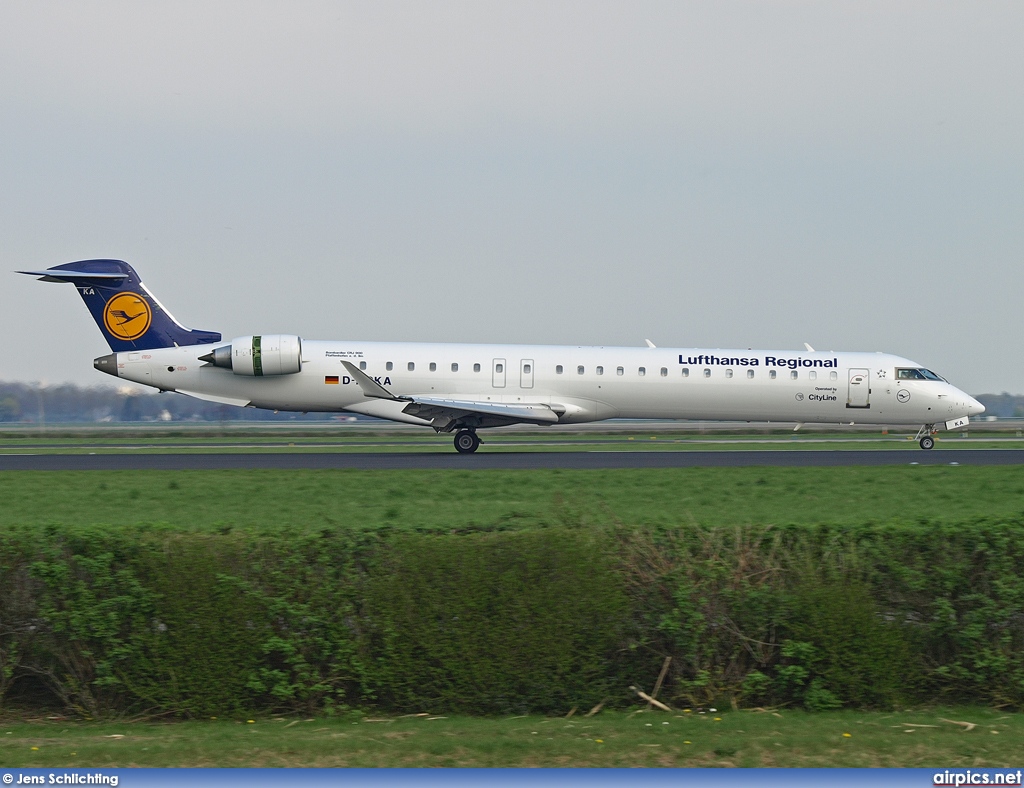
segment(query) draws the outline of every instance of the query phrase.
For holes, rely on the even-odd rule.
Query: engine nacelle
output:
[[[200,360],[222,368],[230,369],[235,375],[256,376],[269,376],[298,373],[301,369],[301,338],[293,335],[263,335],[261,336],[249,336],[233,339],[230,345],[217,348],[210,353],[200,357]]]

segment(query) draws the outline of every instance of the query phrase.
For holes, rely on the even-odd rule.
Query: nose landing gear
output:
[[[474,431],[470,430],[461,430],[454,436],[454,445],[456,450],[461,454],[469,454],[473,453],[479,448],[481,441]]]
[[[933,436],[937,431],[933,424],[925,424],[918,432],[916,437],[918,438],[921,449],[926,450],[930,450],[934,447],[935,443]]]

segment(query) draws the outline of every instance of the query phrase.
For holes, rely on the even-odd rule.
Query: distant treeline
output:
[[[999,418],[1019,418],[1024,417],[1024,395],[1014,395],[1005,392],[1001,394],[984,394],[976,397],[986,408],[985,416],[995,416]]]
[[[175,393],[151,393],[128,387],[120,389],[102,386],[84,387],[68,384],[41,387],[37,384],[0,383],[0,423],[65,423],[165,421],[270,421],[323,420],[324,414],[277,413],[251,408],[241,408],[202,401]],[[987,408],[986,416],[1003,418],[1024,417],[1024,395],[983,394],[977,397]]]
[[[217,404],[174,393],[151,393],[127,387],[120,389],[102,386],[88,387],[66,384],[41,387],[37,384],[0,383],[0,423],[31,423],[36,424],[146,422],[187,422],[324,420],[325,414],[276,413],[272,411]]]

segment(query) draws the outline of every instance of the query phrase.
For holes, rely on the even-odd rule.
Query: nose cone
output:
[[[118,377],[117,357],[117,353],[114,353],[94,359],[94,368],[100,371],[113,376]]]
[[[972,416],[979,415],[985,412],[985,406],[973,398],[968,396],[967,399],[968,415]]]

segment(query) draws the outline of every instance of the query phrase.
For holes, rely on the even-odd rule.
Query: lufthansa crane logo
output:
[[[139,338],[149,329],[152,319],[152,313],[150,305],[142,296],[131,292],[121,292],[112,297],[106,304],[104,311],[104,323],[108,332],[116,338],[127,341],[131,341]]]

